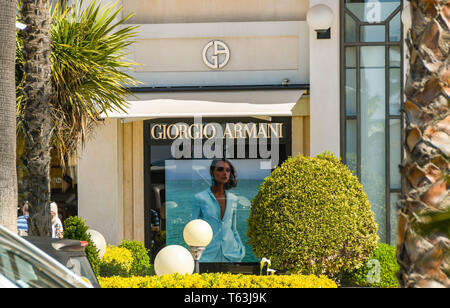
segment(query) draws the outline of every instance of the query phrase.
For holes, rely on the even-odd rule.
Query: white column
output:
[[[334,20],[331,29],[331,39],[317,39],[316,32],[310,29],[310,87],[311,93],[310,97],[311,129],[311,157],[326,151],[334,152],[336,156],[340,156],[340,52],[339,1],[333,0],[310,0],[310,7],[319,4],[324,4],[330,7],[334,14]]]
[[[78,215],[81,219],[85,220],[88,227],[96,230],[103,234],[108,244],[118,245],[122,239],[123,235],[123,203],[122,136],[120,120],[105,120],[105,124],[96,128],[93,137],[89,139],[84,148],[80,152],[78,160]]]
[[[123,235],[123,164],[122,125],[119,120],[106,120],[104,124],[96,127],[92,137],[86,142],[84,150],[80,148],[77,168],[78,192],[78,216],[84,220],[89,228],[99,231],[105,238],[108,244],[117,245],[122,241]],[[105,6],[116,4],[116,10],[122,6],[122,0],[99,0],[96,5]],[[115,19],[115,23],[122,18],[123,12],[120,12]],[[88,0],[83,2],[83,8],[86,8],[92,1]],[[74,3],[78,2],[71,0]]]

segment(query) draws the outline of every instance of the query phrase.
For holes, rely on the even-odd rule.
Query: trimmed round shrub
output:
[[[398,280],[396,275],[400,269],[400,268],[397,262],[396,253],[396,247],[381,243],[373,253],[367,263],[356,271],[344,274],[341,280],[341,284],[344,286],[352,286],[388,288],[394,288],[398,287]]]
[[[64,239],[70,239],[74,240],[87,241],[88,243],[87,247],[85,248],[85,252],[95,274],[98,275],[99,273],[99,266],[100,260],[97,247],[95,245],[92,241],[90,235],[86,232],[89,228],[82,219],[76,216],[72,216],[67,218],[64,222],[64,228],[63,235]]]
[[[366,262],[377,245],[378,238],[377,231],[378,227],[367,196],[357,178],[333,154],[325,153],[314,157],[298,156],[287,160],[273,171],[260,187],[256,196],[252,199],[250,215],[248,221],[248,239],[255,255],[260,258],[265,257],[271,260],[273,268],[284,271],[318,275],[323,274],[334,276],[343,270],[354,270]]]
[[[108,245],[104,255],[101,260],[99,268],[101,277],[110,277],[114,276],[129,277],[133,262],[132,252],[125,248],[117,247],[112,245]]]
[[[133,240],[131,241],[122,241],[119,247],[128,249],[132,254],[133,262],[130,271],[130,275],[135,276],[144,276],[151,275],[152,271],[149,254],[149,250],[146,249],[144,244],[139,241]]]

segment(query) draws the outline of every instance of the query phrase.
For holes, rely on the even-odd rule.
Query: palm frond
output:
[[[57,149],[62,163],[75,152],[79,145],[83,145],[90,131],[98,122],[101,113],[107,114],[112,111],[124,111],[127,105],[126,98],[131,94],[126,88],[139,84],[136,80],[125,72],[126,70],[137,64],[126,60],[127,48],[132,44],[137,33],[137,26],[124,25],[130,16],[118,18],[122,9],[116,5],[100,6],[96,1],[92,1],[86,8],[82,8],[82,0],[70,7],[65,2],[57,3],[51,8],[52,16],[51,34],[52,38],[52,77],[56,95],[52,102],[52,119],[54,127],[53,146]],[[18,120],[22,111],[22,98],[20,84],[22,79],[20,63],[21,50],[19,38],[16,70]],[[18,131],[22,122],[18,121]]]

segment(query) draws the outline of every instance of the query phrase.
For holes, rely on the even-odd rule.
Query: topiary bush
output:
[[[152,274],[152,269],[150,261],[149,252],[145,247],[144,243],[134,240],[130,241],[122,241],[119,247],[128,249],[132,254],[133,262],[130,271],[130,275],[135,276],[146,276]]]
[[[92,241],[88,233],[87,234],[88,227],[82,219],[76,216],[72,216],[67,218],[64,222],[64,230],[63,235],[64,239],[70,239],[83,241],[87,241],[88,243],[87,247],[85,248],[85,252],[95,274],[98,275],[99,273],[99,266],[100,260],[98,250]]]
[[[255,255],[260,258],[265,257],[272,261],[272,267],[279,270],[297,273],[336,276],[341,270],[352,270],[361,266],[366,262],[377,245],[378,238],[377,233],[378,226],[371,210],[368,198],[357,178],[333,154],[326,153],[313,157],[298,156],[287,160],[273,171],[260,187],[258,192],[251,202],[251,210],[248,222],[248,239]]]
[[[355,287],[353,286],[369,287],[390,288],[394,288],[398,287],[398,280],[396,275],[400,268],[397,262],[396,253],[396,247],[381,243],[371,256],[369,261],[360,268],[354,272],[344,273],[340,283],[344,286],[348,286]]]
[[[99,276],[104,277],[110,277],[114,276],[129,277],[133,262],[132,252],[126,248],[108,245],[104,255],[101,260],[99,267]]]

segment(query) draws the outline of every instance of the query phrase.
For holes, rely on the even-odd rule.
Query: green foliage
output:
[[[312,275],[307,276],[299,275],[275,275],[265,276],[234,274],[210,273],[201,274],[183,275],[178,274],[157,276],[137,277],[128,277],[126,278],[117,276],[111,277],[100,277],[99,282],[102,288],[235,288],[233,289],[242,288],[337,288],[336,283],[330,279],[324,276],[319,277]]]
[[[67,218],[64,222],[64,226],[65,228],[62,236],[66,239],[70,239],[83,241],[87,241],[89,245],[85,248],[85,252],[90,263],[96,276],[99,272],[99,266],[100,258],[99,260],[98,250],[93,243],[88,233],[87,234],[88,227],[82,219],[75,216]]]
[[[123,241],[119,246],[119,247],[128,249],[132,253],[133,261],[130,271],[130,275],[135,276],[146,276],[152,274],[152,267],[150,262],[149,251],[145,248],[144,244],[138,241],[132,240],[134,241]]]
[[[305,274],[325,274],[333,276],[344,270],[351,270],[358,268],[368,260],[378,241],[377,231],[378,227],[367,196],[357,178],[332,154],[325,153],[312,158],[301,156],[290,158],[274,170],[260,187],[258,193],[251,202],[251,210],[248,222],[248,237],[254,253],[259,258],[266,257],[271,260],[274,269]]]
[[[121,18],[117,18],[123,9],[114,5],[104,5],[95,0],[84,6],[82,1],[78,1],[73,5],[67,5],[67,1],[57,2],[52,9],[50,34],[51,38],[52,81],[54,88],[55,94],[51,102],[51,116],[53,128],[53,133],[51,143],[59,155],[62,164],[77,148],[80,143],[84,143],[88,134],[96,124],[101,123],[98,119],[101,113],[107,114],[111,111],[123,110],[127,105],[127,96],[131,94],[127,88],[138,83],[135,79],[126,73],[126,69],[136,64],[125,60],[128,51],[127,47],[133,44],[137,26],[124,25],[131,15]],[[22,120],[24,111],[23,82],[24,78],[21,33],[17,30],[16,65],[17,128],[18,136],[20,139],[24,124]]]
[[[133,262],[133,256],[131,251],[126,248],[113,246],[114,245],[108,245],[104,255],[101,260],[99,267],[99,276],[104,277],[120,276],[121,277],[129,277]]]
[[[121,276],[119,277],[142,276],[149,276],[153,274],[148,251],[142,243],[138,241],[123,241],[118,247],[111,245],[108,246],[99,266],[99,276],[104,277]]]
[[[398,280],[396,275],[400,268],[397,262],[396,253],[396,247],[381,243],[371,256],[369,262],[354,272],[346,273],[345,272],[341,280],[342,285],[347,286],[377,287],[386,288],[393,288],[398,287]]]

